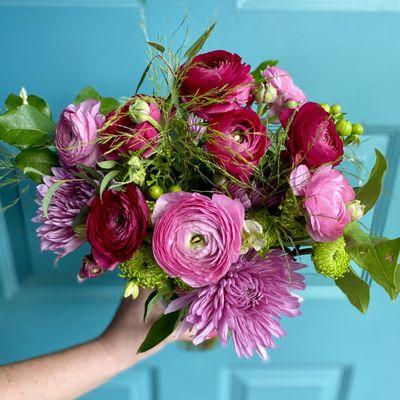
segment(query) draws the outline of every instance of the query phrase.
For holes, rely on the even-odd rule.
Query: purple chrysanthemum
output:
[[[165,312],[171,312],[190,304],[188,313],[182,324],[181,329],[194,328],[195,334],[193,343],[198,344],[215,335],[220,335],[222,343],[226,344],[228,337],[228,332],[231,332],[237,354],[247,358],[252,356],[255,350],[261,357],[266,358],[266,348],[276,347],[273,337],[280,338],[285,334],[279,323],[282,315],[293,317],[299,315],[300,300],[298,296],[291,294],[291,290],[301,290],[305,288],[304,277],[295,271],[305,266],[296,262],[289,256],[280,250],[272,250],[266,258],[261,258],[257,253],[252,251],[241,257],[237,263],[233,264],[229,272],[218,282],[209,286],[195,290],[171,303]]]
[[[94,189],[88,184],[76,178],[66,170],[62,168],[52,168],[52,176],[45,176],[43,179],[44,183],[37,186],[37,202],[40,206],[35,217],[31,221],[42,224],[36,230],[37,234],[41,241],[41,251],[46,250],[55,252],[58,256],[56,262],[65,255],[75,250],[83,244],[84,240],[78,237],[72,227],[73,221],[83,207],[93,195]],[[47,211],[47,216],[43,215],[42,202],[47,191],[54,183],[59,181],[65,181],[57,190],[52,198]]]

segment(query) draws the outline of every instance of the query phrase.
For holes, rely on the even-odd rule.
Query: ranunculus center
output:
[[[189,243],[190,248],[192,249],[196,249],[202,247],[206,244],[206,240],[204,236],[202,234],[194,233],[191,237]]]
[[[238,132],[238,131],[233,133],[234,140],[238,143],[241,144],[247,141],[247,137],[246,136],[243,132]]]

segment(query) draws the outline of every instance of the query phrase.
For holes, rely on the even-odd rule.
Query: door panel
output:
[[[218,21],[217,30],[206,45],[206,50],[222,48],[236,52],[254,66],[264,59],[277,58],[311,99],[328,102],[340,102],[352,120],[364,123],[367,130],[358,155],[369,170],[374,162],[374,147],[378,148],[387,156],[390,168],[385,180],[383,196],[375,208],[364,220],[374,233],[399,236],[400,177],[399,172],[400,136],[400,116],[398,112],[400,19],[398,2],[378,0],[360,1],[297,0],[293,1],[260,0],[178,1],[147,0],[145,9],[151,39],[173,32],[188,9],[190,36],[196,38],[214,16]],[[219,346],[207,352],[189,351],[179,344],[169,346],[156,356],[119,376],[103,387],[87,395],[84,399],[203,400],[352,400],[397,397],[397,370],[400,305],[391,302],[380,288],[372,286],[372,302],[368,315],[360,315],[331,283],[308,268],[305,272],[308,284],[300,317],[282,322],[289,335],[278,341],[278,350],[270,350],[270,361],[237,359],[231,345],[225,348]],[[118,97],[131,94],[145,66],[145,43],[140,28],[140,11],[136,3],[126,0],[14,0],[0,0],[0,33],[3,38],[0,55],[0,99],[23,86],[49,100],[56,117],[84,85],[92,85],[106,95]],[[35,213],[33,188],[17,206],[0,216],[0,362],[7,362],[56,350],[91,338],[100,333],[112,316],[122,291],[122,283],[113,273],[93,282],[76,283],[76,273],[86,249],[62,260],[57,267],[53,267],[53,255],[40,252],[34,224],[30,222]],[[0,193],[3,205],[8,204],[18,193]],[[358,173],[347,163],[344,168],[365,177],[365,172]],[[173,42],[179,44],[184,34],[178,33]]]

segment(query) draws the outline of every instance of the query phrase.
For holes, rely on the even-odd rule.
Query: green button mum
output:
[[[154,258],[150,247],[144,245],[134,253],[134,256],[129,260],[120,265],[120,269],[124,278],[133,282],[140,287],[157,289],[161,288],[168,277],[162,269],[157,264]]]
[[[317,243],[313,248],[312,260],[318,273],[330,278],[337,279],[343,276],[350,268],[350,257],[346,251],[344,238],[342,237],[333,242]]]

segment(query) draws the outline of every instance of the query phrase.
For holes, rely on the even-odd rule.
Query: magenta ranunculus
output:
[[[247,104],[253,87],[253,78],[250,72],[250,66],[244,63],[239,55],[222,50],[218,50],[198,55],[191,61],[189,65],[184,65],[180,68],[183,74],[180,90],[181,97],[183,102],[190,102],[189,109],[201,117],[207,119],[213,114],[226,112],[235,109],[239,108]]]
[[[105,118],[100,112],[100,102],[93,100],[87,100],[77,105],[70,104],[62,113],[56,129],[55,145],[58,151],[61,163],[65,167],[75,167],[78,163],[90,166],[94,166],[100,157],[100,148],[98,142],[98,131],[103,125]]]
[[[117,160],[122,155],[134,152],[138,155],[147,158],[151,155],[157,146],[160,136],[159,129],[150,122],[146,120],[146,110],[140,109],[140,113],[135,112],[138,117],[135,123],[135,117],[131,115],[130,107],[138,100],[144,100],[139,103],[147,105],[147,113],[156,123],[161,124],[161,112],[155,100],[151,102],[147,97],[141,96],[137,96],[132,98],[120,108],[112,112],[108,115],[102,132],[101,147],[106,158]]]
[[[114,269],[118,264],[131,258],[136,249],[140,247],[147,233],[149,210],[143,195],[139,189],[133,184],[128,184],[123,191],[106,190],[103,194],[101,199],[99,196],[94,197],[89,204],[89,213],[86,222],[86,233],[88,242],[91,244],[93,257],[98,266],[110,270]]]
[[[216,334],[220,335],[223,345],[227,343],[229,333],[231,333],[236,352],[240,356],[251,357],[255,350],[261,357],[266,358],[266,348],[275,347],[274,338],[281,338],[285,333],[280,324],[281,316],[294,317],[300,314],[300,298],[290,292],[294,290],[301,290],[305,288],[304,277],[296,271],[305,265],[296,262],[281,250],[274,249],[265,257],[260,257],[256,252],[252,251],[243,256],[235,263],[221,280],[206,287],[197,289],[171,302],[166,311],[168,313],[189,306],[188,313],[178,330],[183,331],[194,328],[195,335],[193,343],[198,344]]]
[[[270,143],[266,132],[266,128],[261,122],[260,118],[254,111],[249,108],[240,108],[215,117],[211,119],[209,132],[205,146],[206,150],[212,154],[217,163],[223,167],[230,174],[244,182],[247,182],[253,173],[255,167],[259,164],[260,160],[264,155]]]
[[[281,122],[285,128],[290,121],[287,147],[293,162],[296,166],[300,164],[304,164],[311,168],[319,167],[324,164],[338,165],[341,161],[343,156],[343,144],[341,139],[336,130],[335,124],[329,114],[317,103],[309,102],[303,105],[295,114],[291,122],[291,117],[290,113],[281,113]]]
[[[52,176],[46,176],[42,179],[44,183],[37,186],[37,191],[38,197],[37,202],[40,206],[35,217],[32,221],[41,224],[36,231],[41,243],[41,251],[46,250],[55,252],[58,256],[56,262],[65,255],[75,250],[84,243],[84,239],[77,235],[72,227],[74,221],[79,212],[88,202],[93,196],[95,191],[93,187],[80,179],[75,178],[71,173],[64,169],[56,167],[52,169]],[[41,204],[44,197],[51,186],[57,182],[63,182],[53,196],[45,217]]]
[[[299,173],[293,172],[290,183],[294,192],[304,196],[304,206],[309,216],[307,227],[307,231],[314,240],[318,242],[329,242],[334,241],[341,236],[346,225],[351,222],[351,213],[348,208],[347,205],[355,199],[355,192],[345,177],[338,171],[327,165],[316,170],[311,176],[307,174],[306,166],[300,166],[296,169],[302,169]],[[307,176],[307,180],[302,180],[301,175]]]
[[[294,101],[302,105],[308,100],[301,89],[296,86],[288,72],[276,66],[270,66],[260,73],[264,77],[266,85],[271,85],[276,91],[275,101],[269,104],[269,111],[271,115],[278,115],[287,101]]]
[[[159,265],[172,277],[179,277],[188,284],[194,287],[200,287],[217,281],[226,274],[232,263],[237,261],[240,254],[244,208],[240,202],[223,195],[213,195],[211,199],[197,193],[178,192],[164,194],[157,200],[152,217],[153,224],[155,224],[152,244],[154,257]]]

